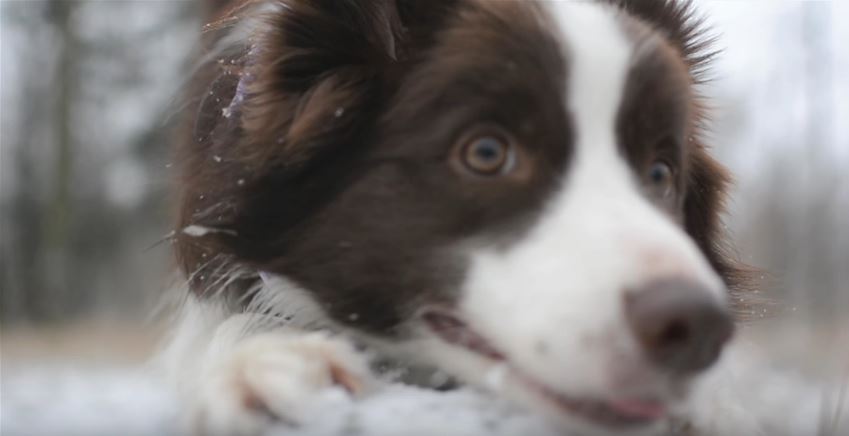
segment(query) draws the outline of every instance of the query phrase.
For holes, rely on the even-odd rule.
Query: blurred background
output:
[[[176,99],[201,27],[198,3],[191,1],[0,0],[0,119],[0,326],[4,363],[36,358],[143,359],[155,339],[158,322],[151,316],[171,278],[169,245],[157,243],[169,232],[169,129],[180,108]],[[698,0],[697,6],[713,27],[721,52],[704,92],[712,98],[715,116],[709,143],[738,177],[727,220],[742,259],[765,270],[759,293],[780,302],[784,314],[751,327],[774,345],[777,353],[811,365],[811,351],[832,351],[849,329],[849,48],[849,1],[722,1]]]

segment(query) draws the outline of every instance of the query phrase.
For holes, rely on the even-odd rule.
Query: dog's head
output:
[[[727,176],[699,141],[703,113],[695,87],[707,57],[687,7],[671,1],[544,2],[467,0],[276,1],[257,12],[240,49],[226,53],[206,74],[191,139],[182,146],[184,164],[182,224],[218,229],[203,235],[180,235],[179,250],[186,271],[195,271],[213,257],[285,277],[307,291],[336,323],[404,348],[473,383],[486,384],[488,370],[501,367],[506,375],[500,387],[559,416],[578,417],[591,428],[639,426],[656,421],[690,378],[713,364],[732,330],[727,291],[737,285],[739,271],[722,251],[719,217]]]

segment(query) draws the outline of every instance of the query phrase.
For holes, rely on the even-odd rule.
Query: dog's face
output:
[[[726,305],[727,286],[734,284],[735,269],[720,251],[718,216],[726,176],[697,141],[701,112],[693,89],[700,60],[686,8],[665,2],[545,2],[473,0],[348,2],[292,2],[269,11],[252,36],[250,48],[233,59],[238,71],[223,71],[208,90],[224,103],[202,102],[192,141],[183,148],[186,175],[182,224],[225,229],[201,239],[184,237],[179,250],[189,273],[210,256],[223,255],[244,266],[284,276],[306,290],[335,322],[431,362],[471,383],[488,384],[498,370],[505,376],[496,388],[592,429],[641,428],[658,420],[690,379],[715,361],[732,328]]]

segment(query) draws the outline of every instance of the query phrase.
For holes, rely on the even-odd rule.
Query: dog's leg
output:
[[[182,341],[181,350],[170,350],[169,364],[174,372],[189,414],[187,424],[193,433],[206,436],[257,435],[270,426],[277,424],[297,425],[313,413],[321,399],[334,395],[360,396],[374,388],[377,382],[369,372],[366,360],[349,342],[322,332],[309,332],[283,327],[256,329],[258,315],[238,314],[228,318],[216,326],[213,335]],[[197,325],[188,329],[199,330]]]

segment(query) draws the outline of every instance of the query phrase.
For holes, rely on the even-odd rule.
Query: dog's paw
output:
[[[348,342],[319,333],[289,334],[267,333],[246,339],[221,361],[207,365],[192,416],[193,426],[196,434],[207,436],[256,435],[272,425],[282,424],[295,426],[314,413],[321,402],[342,396],[355,397],[363,395],[375,387],[365,359]]]

